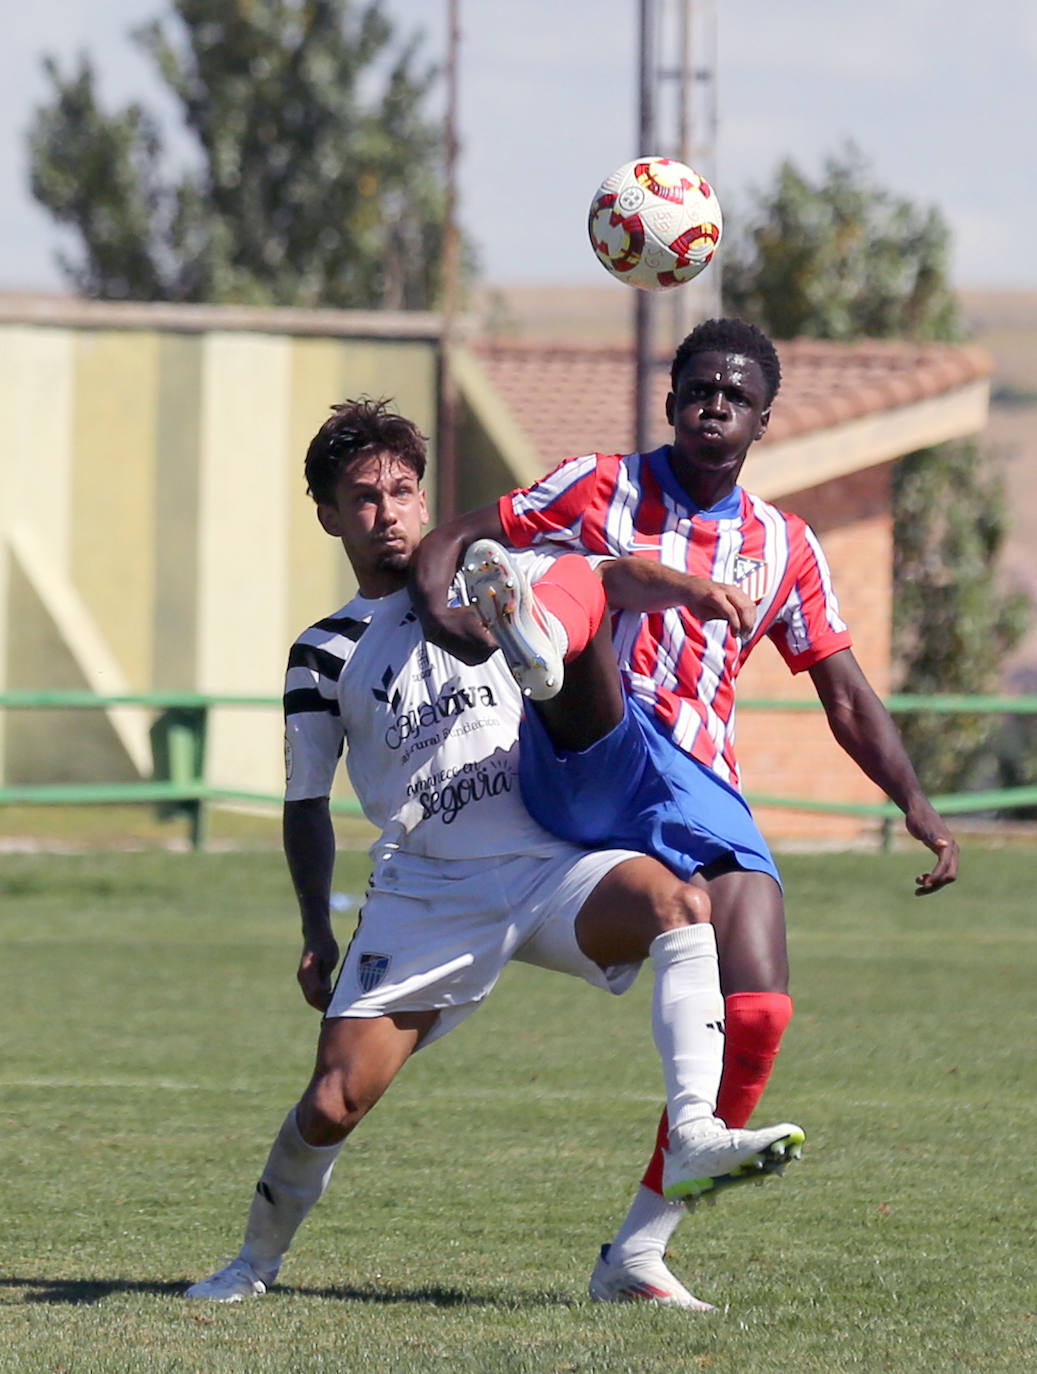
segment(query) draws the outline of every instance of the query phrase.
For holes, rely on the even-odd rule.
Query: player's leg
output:
[[[716,931],[722,988],[725,995],[725,1043],[724,1066],[716,1114],[732,1128],[746,1126],[761,1098],[772,1071],[785,1029],[791,1020],[793,1005],[788,993],[788,967],[784,905],[780,887],[768,873],[716,866],[722,870],[704,879],[699,875],[692,881],[703,882],[712,904],[712,919]],[[642,1183],[661,1192],[662,1152],[658,1142]],[[665,1110],[661,1134],[665,1145]]]
[[[437,1011],[422,1011],[367,1018],[339,1017],[323,1021],[314,1072],[301,1100],[288,1113],[273,1144],[253,1195],[242,1246],[236,1258],[217,1272],[188,1289],[185,1297],[230,1302],[263,1293],[273,1280],[298,1229],[327,1186],[343,1141],[384,1092],[436,1019]]]
[[[733,869],[710,877],[705,887],[712,901],[725,1002],[726,1040],[724,1069],[717,1112],[729,1125],[742,1126],[749,1121],[764,1092],[794,1008],[788,993],[788,965],[785,912],[781,888],[769,874],[757,871]]]
[[[678,1281],[665,1264],[666,1248],[686,1207],[663,1196],[663,1158],[668,1166],[666,1182],[678,1195],[692,1200],[710,1187],[697,1176],[700,1170],[719,1172],[725,1165],[736,1170],[731,1180],[747,1176],[736,1171],[750,1158],[754,1167],[776,1165],[797,1151],[803,1133],[788,1123],[763,1132],[730,1131],[713,1114],[723,1056],[723,1004],[711,925],[704,924],[709,908],[698,900],[703,890],[681,882],[656,862],[644,858],[616,867],[598,886],[577,917],[577,936],[582,949],[600,965],[650,955],[655,976],[653,992],[653,1030],[667,1081],[668,1109],[680,1123],[672,1142],[668,1131],[660,1131],[658,1190],[641,1189],[617,1237],[601,1251],[590,1280],[590,1294],[595,1301],[644,1301],[702,1311],[713,1310]]]
[[[709,922],[710,906],[702,889],[683,882],[657,861],[644,856],[618,865],[603,877],[576,916],[575,933],[580,949],[603,969],[649,957],[654,975],[652,1017],[653,1035],[662,1062],[670,1127],[664,1166],[663,1192],[671,1199],[693,1197],[714,1189],[721,1177],[739,1178],[747,1171],[783,1161],[802,1141],[802,1132],[788,1122],[762,1131],[729,1130],[714,1114],[723,1060],[724,1016],[714,932]]]
[[[513,554],[494,541],[483,540],[470,547],[461,568],[472,603],[494,636],[524,694],[532,699],[554,745],[560,749],[582,750],[611,731],[623,718],[623,690],[611,638],[604,587],[588,559],[571,553],[560,557],[535,581],[531,581]]]
[[[792,1002],[786,991],[788,976],[784,906],[780,888],[769,874],[714,866],[712,878],[696,877],[710,895],[720,961],[721,983],[725,993],[725,1039],[724,1062],[716,1113],[731,1128],[746,1126],[766,1087],[785,1030],[792,1016]],[[665,1106],[659,1123],[654,1151],[628,1213],[597,1267],[615,1286],[632,1274],[635,1281],[648,1272],[657,1274],[655,1286],[662,1292],[668,1291],[663,1255],[684,1213],[663,1196],[664,1159],[668,1141],[668,1115]]]

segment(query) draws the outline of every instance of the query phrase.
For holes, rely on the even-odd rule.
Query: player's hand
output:
[[[756,607],[752,600],[735,585],[716,582],[704,577],[689,576],[687,580],[689,588],[685,604],[695,617],[702,621],[722,619],[727,621],[733,633],[740,636],[750,633],[756,621]]]
[[[325,935],[307,938],[297,972],[297,979],[307,1003],[318,1010],[324,1011],[330,1002],[333,976],[339,960],[339,946],[330,931]]]
[[[437,610],[434,614],[427,612],[420,618],[426,638],[465,664],[476,665],[486,661],[499,646],[471,607],[455,606]]]
[[[956,880],[958,867],[959,848],[953,836],[940,816],[927,803],[918,815],[909,809],[905,819],[906,828],[911,835],[929,848],[937,857],[937,862],[930,872],[916,876],[915,894],[921,896],[937,891]]]

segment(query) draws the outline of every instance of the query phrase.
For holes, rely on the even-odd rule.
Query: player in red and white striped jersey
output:
[[[592,455],[568,460],[532,488],[503,497],[498,510],[506,541],[518,547],[561,540],[588,553],[616,557],[631,555],[738,588],[757,607],[753,631],[741,636],[722,618],[701,623],[680,605],[647,616],[622,610],[614,618],[613,639],[628,691],[658,718],[677,746],[736,787],[740,779],[734,749],[735,678],[750,653],[767,634],[796,673],[851,645],[850,634],[840,616],[827,563],[815,535],[803,520],[737,488],[708,509],[691,509],[671,469],[668,445],[645,455]]]
[[[769,338],[740,320],[701,324],[676,350],[666,411],[674,440],[654,453],[570,458],[539,482],[435,531],[418,552],[416,601],[427,635],[468,662],[487,652],[485,631],[459,612],[446,612],[444,590],[466,546],[479,539],[571,549],[597,557],[614,616],[613,643],[627,700],[617,715],[608,679],[568,681],[558,696],[525,712],[520,755],[524,799],[544,827],[585,844],[618,843],[648,851],[709,891],[720,954],[728,1036],[718,1113],[731,1125],[745,1124],[761,1097],[791,1015],[783,901],[777,868],[739,793],[734,743],[734,685],[742,663],[765,635],[772,639],[793,672],[809,671],[836,740],[904,812],[908,831],[937,855],[932,871],[916,879],[919,895],[937,890],[956,878],[958,845],[923,793],[893,723],[856,662],[821,547],[807,524],[742,490],[737,481],[749,448],[766,430],[780,381],[780,364]],[[661,1196],[660,1176],[667,1121],[663,1115],[655,1154],[627,1219],[595,1272],[596,1296],[637,1296],[637,1276],[647,1266],[658,1277],[665,1246],[682,1214]],[[544,607],[565,625],[566,589],[551,578],[535,588]]]

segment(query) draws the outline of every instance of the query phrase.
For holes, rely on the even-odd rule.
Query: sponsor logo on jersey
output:
[[[357,980],[363,992],[367,993],[372,991],[380,985],[386,976],[391,963],[391,956],[386,954],[371,952],[365,952],[359,955],[357,970]]]
[[[470,804],[511,792],[513,784],[513,776],[498,765],[492,771],[488,768],[479,768],[470,764],[465,766],[462,775],[437,787],[431,786],[418,792],[418,799],[422,807],[422,819],[429,819],[438,815],[444,824],[452,824],[460,812]]]
[[[755,602],[762,600],[768,591],[770,579],[770,571],[765,561],[746,557],[740,555],[735,558],[731,581]]]
[[[495,708],[498,703],[492,688],[484,684],[462,688],[454,678],[445,683],[438,696],[400,713],[400,693],[395,691],[390,699],[386,693],[374,690],[375,698],[387,702],[396,717],[385,730],[385,742],[390,749],[397,750],[409,742],[413,742],[424,733],[475,708]],[[383,677],[383,686],[388,686],[387,680]],[[390,679],[392,670],[387,670]]]

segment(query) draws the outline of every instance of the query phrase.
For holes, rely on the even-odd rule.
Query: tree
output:
[[[942,341],[959,337],[961,328],[947,267],[949,233],[936,209],[922,210],[876,186],[864,160],[852,145],[826,161],[821,181],[813,185],[791,162],[785,162],[724,255],[725,308],[758,321],[778,338],[805,336],[841,340],[880,336]],[[996,561],[1007,524],[1001,481],[986,467],[976,444],[945,444],[908,455],[897,463],[893,483],[894,571],[893,662],[900,690],[911,693],[996,691],[1000,663],[1024,632],[1027,616],[1024,597],[1005,593],[997,586]],[[898,722],[925,787],[936,792],[965,787],[991,768],[998,725],[987,717],[904,715]]]
[[[863,156],[851,143],[839,155],[827,158],[821,182],[813,185],[789,160],[780,167],[772,190],[757,194],[757,210],[725,253],[723,288],[728,307],[750,319],[767,320],[769,329],[779,338],[806,336],[829,339],[900,337],[929,340],[958,338],[960,331],[956,301],[947,276],[949,233],[937,209],[922,211],[875,185]]]
[[[445,208],[443,134],[422,112],[437,72],[418,63],[419,39],[398,43],[380,0],[172,0],[174,23],[159,18],[134,34],[177,101],[198,153],[196,165],[169,175],[159,120],[137,103],[110,114],[99,105],[90,58],[81,55],[76,73],[65,78],[51,58],[44,61],[55,99],[37,111],[29,136],[33,195],[79,236],[80,256],[61,263],[76,288],[94,297],[313,306],[418,308],[432,305],[437,291]]]
[[[997,582],[997,556],[1007,530],[1007,513],[1001,479],[984,467],[975,441],[943,444],[908,456],[894,468],[894,666],[904,691],[923,695],[944,692],[989,693],[999,689],[999,666],[1024,633],[1029,617],[1023,593],[1003,593]],[[932,791],[958,790],[977,783],[1010,785],[1002,759],[1004,729],[998,719],[981,715],[903,715],[898,722],[925,784]]]

